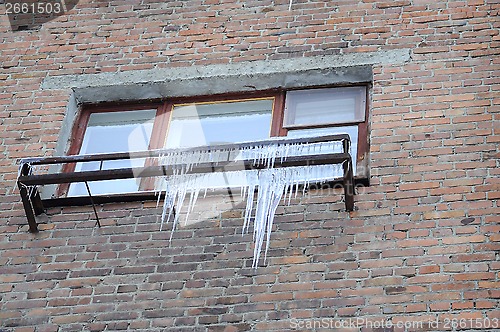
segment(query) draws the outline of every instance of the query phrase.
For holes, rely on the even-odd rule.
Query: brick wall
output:
[[[453,327],[468,330],[500,330],[500,276],[499,141],[500,67],[499,2],[495,0],[446,1],[318,1],[294,0],[289,11],[289,1],[81,1],[67,14],[43,24],[41,29],[11,32],[4,5],[0,5],[0,151],[4,156],[0,161],[0,331],[101,331],[105,330],[184,331],[311,330],[315,327],[337,327],[352,323],[379,331],[388,323],[407,322],[410,330],[449,330]],[[371,187],[362,188],[356,198],[356,212],[344,212],[340,193],[331,190],[311,191],[278,208],[267,264],[251,270],[252,234],[241,236],[242,205],[203,221],[180,228],[169,243],[170,231],[159,232],[158,211],[152,201],[98,206],[103,228],[96,228],[91,207],[52,208],[39,218],[41,233],[29,234],[15,182],[18,158],[53,154],[71,92],[68,87],[45,91],[40,87],[45,77],[217,64],[403,49],[411,49],[411,61],[396,65],[375,65],[371,101],[370,159]],[[345,330],[358,331],[358,327],[347,325]]]

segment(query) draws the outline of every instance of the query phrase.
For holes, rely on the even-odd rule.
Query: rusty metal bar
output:
[[[348,158],[343,164],[343,168],[344,174],[343,181],[345,200],[345,206],[347,211],[354,211],[354,196],[355,194],[353,170],[352,162],[350,154]],[[344,152],[349,153],[350,147],[350,140],[343,140],[343,148]]]
[[[353,175],[353,171],[352,162],[350,158],[348,161],[343,164],[344,174],[343,183],[345,199],[345,206],[347,211],[354,211],[354,199],[355,191]]]
[[[35,199],[40,199],[37,192],[35,197],[30,191],[30,187],[27,186],[18,181],[17,183],[20,191],[20,195],[26,215],[29,227],[30,232],[34,233],[38,232],[38,229],[35,217],[35,210],[38,209],[41,204],[41,201],[33,205],[33,195]],[[30,164],[22,164],[20,171],[20,176],[28,176],[32,173]],[[32,187],[34,191],[37,188]]]
[[[18,177],[18,182],[28,186],[93,181],[112,180],[117,179],[136,178],[174,175],[174,169],[181,165],[174,165],[172,166],[150,166],[144,167],[89,171],[69,173],[63,173],[23,176]],[[332,164],[339,164],[351,158],[348,153],[335,153],[329,154],[316,155],[312,160],[310,156],[293,156],[281,161],[277,157],[274,168],[282,167],[305,166]],[[268,167],[264,163],[256,164],[251,160],[243,160],[224,163],[208,162],[210,163],[201,163],[193,167],[187,174],[196,174],[217,172],[224,171],[237,171],[245,169],[263,169]]]
[[[28,187],[20,185],[19,188],[22,201],[23,205],[26,215],[29,227],[30,232],[34,233],[38,233],[38,229],[35,217],[33,206],[29,197]]]
[[[299,144],[308,143],[310,144],[331,141],[342,141],[349,140],[349,134],[339,134],[317,137],[297,138],[293,139],[287,138],[267,140],[235,144],[226,144],[193,148],[175,149],[161,149],[136,152],[114,153],[108,153],[88,155],[78,155],[54,157],[30,158],[21,159],[20,163],[23,164],[39,165],[56,164],[97,161],[117,160],[143,158],[153,158],[162,156],[169,153],[179,153],[199,151],[207,151],[231,149],[241,149],[259,146],[265,146],[279,144]]]
[[[91,204],[93,208],[94,213],[96,218],[96,223],[100,228],[101,226],[99,218],[95,205],[90,189],[90,188],[87,181],[85,181],[85,185],[88,193]]]

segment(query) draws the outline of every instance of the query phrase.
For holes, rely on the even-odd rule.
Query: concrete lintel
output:
[[[42,84],[42,89],[64,89],[71,88],[78,103],[93,103],[107,101],[144,100],[183,96],[204,95],[263,90],[278,88],[296,88],[319,85],[370,82],[372,78],[372,65],[402,63],[410,61],[410,49],[405,49],[363,53],[353,53],[313,57],[236,63],[216,65],[181,67],[109,73],[55,76],[47,77]]]

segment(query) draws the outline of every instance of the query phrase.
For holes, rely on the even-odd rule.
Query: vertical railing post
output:
[[[343,183],[345,199],[345,206],[347,211],[354,211],[354,196],[355,192],[354,185],[354,175],[351,155],[343,164]],[[350,144],[351,144],[349,139],[343,139],[343,147],[344,151],[342,152],[349,154],[350,152]]]
[[[38,231],[37,223],[36,222],[34,208],[31,200],[30,193],[27,186],[19,182],[18,181],[18,185],[20,192],[21,198],[28,222],[29,228],[30,233],[37,233]],[[25,163],[21,167],[20,175],[25,176],[30,175],[31,168],[29,164]]]

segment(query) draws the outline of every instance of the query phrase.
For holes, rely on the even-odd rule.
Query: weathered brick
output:
[[[147,5],[125,1],[103,5],[79,2],[66,14],[31,31],[12,31],[8,24],[0,28],[1,47],[0,82],[0,151],[2,155],[0,181],[0,329],[20,331],[132,330],[213,331],[289,331],[294,319],[392,317],[392,322],[422,321],[428,324],[451,319],[491,320],[499,317],[498,211],[498,110],[499,101],[497,3],[479,0],[418,3],[404,0],[351,2],[305,1],[282,2],[256,1],[237,2],[199,1],[190,3],[149,1]],[[336,54],[361,57],[367,52],[380,52],[367,60],[373,72],[368,101],[370,187],[359,188],[353,213],[344,212],[341,188],[329,192],[315,188],[278,207],[266,263],[251,269],[252,235],[241,236],[243,206],[212,200],[198,204],[192,215],[210,220],[179,227],[169,242],[170,231],[159,232],[157,203],[150,201],[96,205],[103,227],[97,229],[91,206],[50,208],[38,218],[40,233],[29,235],[18,190],[14,190],[19,158],[54,155],[63,124],[68,118],[68,101],[80,92],[71,85],[47,90],[41,83],[48,77],[64,79],[66,75],[127,73],[132,78],[140,69],[201,67],[209,71],[221,64],[251,64],[258,60],[295,59]],[[386,54],[395,49],[408,49],[412,56],[406,62],[391,64]],[[241,75],[241,81],[261,78]],[[460,222],[466,218],[475,218],[471,224]],[[289,76],[283,81],[285,85],[296,78]],[[338,67],[351,66],[339,60]],[[214,216],[215,207],[223,209]]]

